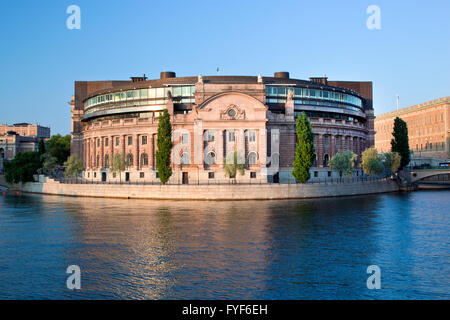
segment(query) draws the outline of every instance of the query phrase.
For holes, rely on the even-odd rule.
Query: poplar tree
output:
[[[170,121],[170,116],[167,110],[165,108],[159,118],[157,137],[156,166],[158,171],[160,181],[164,184],[167,182],[172,174],[171,161],[172,137],[172,127]]]
[[[394,128],[392,133],[393,137],[391,141],[391,148],[392,152],[396,152],[400,155],[401,159],[399,168],[400,170],[409,164],[410,160],[410,152],[408,138],[408,130],[406,122],[398,117],[396,117],[394,121]]]
[[[297,140],[296,148],[295,153],[295,159],[293,163],[293,167],[292,174],[295,178],[295,179],[301,183],[305,183],[310,177],[310,173],[309,170],[313,163],[315,158],[314,151],[314,137],[311,125],[305,113],[303,112],[297,116],[296,122]]]

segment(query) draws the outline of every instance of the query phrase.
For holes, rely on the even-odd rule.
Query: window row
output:
[[[128,101],[132,100],[153,99],[167,99],[169,92],[172,97],[176,98],[181,97],[193,97],[195,90],[195,86],[172,86],[170,87],[156,88],[138,89],[119,92],[101,95],[91,98],[86,101],[84,105],[85,108],[89,108],[99,104],[115,102]]]
[[[315,89],[299,88],[276,86],[266,86],[266,95],[273,97],[288,97],[289,91],[294,90],[294,98],[304,98],[319,99],[336,101],[349,103],[362,108],[362,100],[358,97],[340,92],[323,90]]]

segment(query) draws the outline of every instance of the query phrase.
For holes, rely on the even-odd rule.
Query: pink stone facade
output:
[[[418,157],[421,158],[426,157],[444,159],[450,158],[449,142],[450,140],[450,97],[445,97],[395,111],[378,115],[375,121],[375,128],[376,132],[375,139],[375,145],[379,152],[390,152],[391,148],[391,143],[394,121],[395,117],[399,117],[407,123],[409,140],[409,146],[414,158]]]

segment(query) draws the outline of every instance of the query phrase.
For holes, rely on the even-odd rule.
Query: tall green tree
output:
[[[297,116],[296,122],[297,140],[296,148],[295,153],[295,158],[293,163],[293,167],[292,174],[295,178],[295,179],[301,183],[305,183],[310,178],[310,174],[309,170],[313,163],[315,157],[314,152],[314,137],[311,125],[305,113],[303,112]]]
[[[391,141],[391,148],[392,152],[397,152],[401,157],[400,166],[399,168],[400,170],[409,164],[410,160],[410,153],[408,137],[408,130],[406,122],[398,117],[396,117],[394,121],[394,127],[392,133],[393,137]]]
[[[69,156],[67,160],[64,164],[66,166],[65,175],[67,177],[75,177],[77,176],[84,170],[82,161],[76,154]]]
[[[46,152],[46,148],[45,144],[44,139],[40,139],[39,141],[38,148],[38,152],[41,156],[42,155]]]
[[[62,165],[66,161],[70,154],[70,146],[71,136],[69,135],[61,136],[60,134],[56,134],[51,137],[48,141],[46,147],[46,151],[56,158],[58,162],[58,164]]]
[[[347,150],[339,152],[333,156],[329,163],[331,168],[341,174],[344,173],[347,177],[351,177],[357,156],[357,155],[350,150]]]
[[[22,153],[18,153],[13,160],[4,163],[5,173],[5,178],[8,183],[13,183],[33,181],[33,176],[42,165],[41,157],[38,152],[24,152]]]
[[[362,154],[362,161],[361,165],[365,173],[369,175],[375,175],[375,176],[379,175],[383,173],[385,168],[384,167],[381,156],[379,155],[377,149],[374,147],[370,147],[372,148],[367,148]]]
[[[159,119],[157,135],[156,165],[158,172],[160,180],[164,185],[167,182],[172,174],[171,162],[172,138],[172,128],[168,111],[164,108],[162,115],[160,115]]]

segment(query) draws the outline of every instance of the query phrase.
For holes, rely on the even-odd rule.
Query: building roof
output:
[[[199,79],[196,75],[192,77],[178,77],[157,79],[132,82],[134,81],[125,81],[109,88],[93,91],[83,99],[86,100],[94,96],[123,90],[142,89],[152,87],[159,87],[172,84],[183,85],[195,85]],[[267,85],[271,84],[276,85],[284,84],[293,86],[308,87],[314,89],[322,89],[337,90],[362,97],[360,93],[346,88],[318,83],[306,80],[287,78],[266,77],[262,77],[263,83]],[[256,76],[202,76],[203,82],[206,83],[229,84],[256,84],[258,77]],[[111,83],[117,81],[110,81]]]

